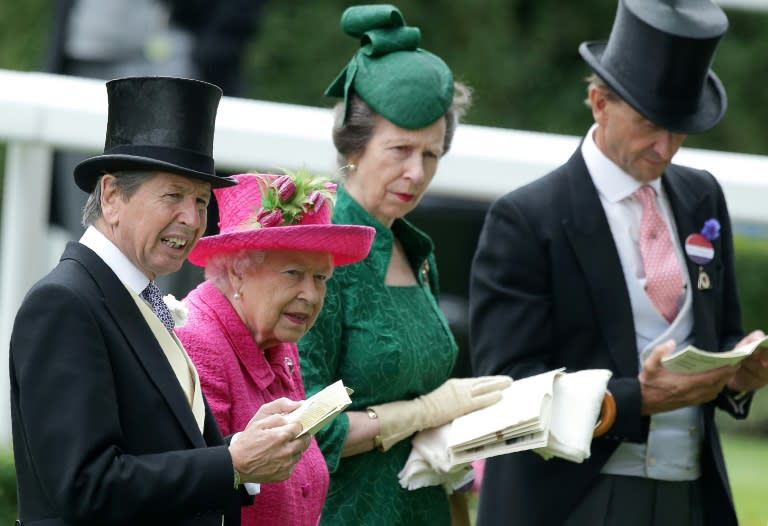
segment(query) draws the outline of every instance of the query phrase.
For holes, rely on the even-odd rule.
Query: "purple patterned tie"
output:
[[[141,293],[141,297],[147,301],[156,315],[165,326],[169,332],[172,332],[175,324],[171,312],[166,304],[163,300],[159,288],[152,280]]]

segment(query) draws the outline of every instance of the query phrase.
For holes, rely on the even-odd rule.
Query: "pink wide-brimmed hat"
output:
[[[205,266],[210,256],[219,253],[243,250],[294,250],[331,253],[335,267],[363,260],[368,255],[375,232],[374,228],[357,225],[340,225],[331,223],[332,206],[335,199],[336,185],[327,179],[313,176],[304,170],[293,174],[278,175],[266,174],[243,174],[232,176],[240,183],[230,188],[218,188],[213,190],[219,206],[220,234],[201,238],[189,255],[189,261],[198,266]]]

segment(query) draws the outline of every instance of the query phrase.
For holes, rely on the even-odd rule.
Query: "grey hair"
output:
[[[363,151],[373,135],[377,114],[358,94],[350,90],[346,115],[346,123],[342,122],[345,106],[344,101],[337,103],[334,109],[333,141],[337,151],[337,162],[339,167],[344,168],[348,166],[350,156]],[[457,126],[472,104],[472,89],[464,83],[456,81],[454,85],[454,94],[452,102],[444,116],[446,121],[446,129],[443,147],[444,156],[450,149]]]
[[[235,252],[223,252],[212,255],[208,258],[205,269],[205,277],[215,285],[219,291],[227,297],[233,291],[230,286],[228,276],[230,268],[238,275],[244,276],[250,267],[263,263],[266,258],[266,250],[255,250],[243,249]]]
[[[612,102],[619,102],[623,100],[613,89],[606,84],[604,80],[595,73],[593,72],[584,79],[587,83],[587,96],[584,102],[588,108],[592,108],[592,104],[589,97],[589,92],[593,89],[598,89],[603,91],[607,99]]]
[[[115,187],[120,197],[125,201],[129,200],[136,192],[142,183],[155,176],[157,172],[141,171],[117,171],[112,173],[115,178]],[[100,182],[103,175],[97,179],[94,189],[89,196],[83,209],[83,213],[81,223],[84,228],[95,223],[102,215],[101,201],[102,193]]]

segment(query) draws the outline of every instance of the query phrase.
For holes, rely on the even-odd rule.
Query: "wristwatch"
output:
[[[380,433],[377,433],[374,437],[374,448],[383,451],[382,438]],[[378,418],[378,416],[374,409],[369,407],[365,410],[367,410],[368,417],[373,420]]]
[[[236,491],[239,487],[241,483],[241,478],[239,473],[236,468],[235,470],[233,467],[234,475],[234,488]]]

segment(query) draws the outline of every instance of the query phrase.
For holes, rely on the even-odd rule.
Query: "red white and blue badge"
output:
[[[714,248],[712,242],[718,238],[720,234],[721,226],[719,222],[716,218],[711,218],[705,221],[700,233],[691,234],[686,238],[685,247],[685,251],[689,258],[699,265],[698,271],[697,286],[698,290],[708,290],[712,288],[712,284],[708,275],[702,266],[710,262],[714,257]]]
[[[710,240],[703,235],[698,233],[687,236],[685,243],[685,252],[692,261],[700,265],[708,264],[714,258],[714,247]]]

